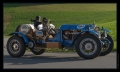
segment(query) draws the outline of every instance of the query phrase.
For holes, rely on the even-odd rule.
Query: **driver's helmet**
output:
[[[46,25],[48,21],[46,17],[44,17],[42,21],[42,23],[43,21]]]
[[[40,20],[42,18],[40,16],[36,16],[36,20]]]

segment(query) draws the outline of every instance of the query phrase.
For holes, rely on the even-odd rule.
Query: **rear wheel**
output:
[[[83,58],[88,59],[92,59],[96,57],[100,54],[101,50],[101,42],[100,41],[95,35],[87,33],[88,34],[85,34],[80,37],[79,38],[76,42],[75,48],[78,55]]]
[[[21,37],[17,36],[13,36],[9,38],[7,44],[7,50],[9,54],[13,57],[19,57],[23,56],[26,50],[26,46],[24,41]]]
[[[36,55],[40,55],[44,53],[45,51],[45,49],[41,49],[45,47],[37,46],[36,47],[37,42],[36,44],[36,40],[28,39],[30,40],[29,45],[30,50],[32,53]]]
[[[33,48],[34,49],[30,49],[32,53],[36,55],[40,55],[44,53],[45,51],[45,49],[41,49]]]

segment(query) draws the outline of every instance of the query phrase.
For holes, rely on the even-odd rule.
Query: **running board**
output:
[[[44,43],[45,44],[35,46],[34,48],[44,49],[49,48],[61,48],[61,43],[57,42],[48,42]]]
[[[46,48],[61,48],[61,43],[57,42],[46,42]]]

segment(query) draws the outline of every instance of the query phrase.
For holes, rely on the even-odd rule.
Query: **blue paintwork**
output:
[[[49,42],[60,42],[61,44],[62,40],[62,34],[61,36],[62,32],[61,29],[58,34],[53,38],[49,39]]]
[[[14,32],[8,35],[18,34],[21,35],[27,45],[29,41],[28,39],[23,33],[19,32]]]
[[[89,28],[93,29],[94,25],[95,24],[63,24],[60,28],[60,30],[80,30],[85,31],[89,30]]]
[[[95,35],[99,35],[98,34],[95,30],[94,32],[94,28],[93,30],[94,26],[93,24],[63,24],[59,29],[59,31],[57,35],[53,38],[48,39],[48,42],[58,42],[62,44],[63,46],[70,47],[75,45],[75,41],[74,41],[77,37],[79,35],[82,33],[87,32],[91,33]],[[73,40],[63,40],[62,35],[62,30],[81,30],[81,32],[76,35]],[[28,39],[23,33],[19,32],[13,32],[12,34],[11,32],[11,36],[13,34],[18,34],[22,36],[26,44],[28,44],[29,40]],[[36,41],[36,42],[41,44],[46,43],[46,42],[42,40],[40,40]],[[107,32],[111,32],[110,31],[102,27],[101,30],[105,31],[104,30]],[[108,41],[110,44],[110,41],[106,39],[105,40],[101,40],[101,43],[104,44],[104,41]]]
[[[62,45],[69,47],[70,47],[73,41],[74,40],[64,40],[62,43]]]
[[[83,24],[71,24],[73,25],[67,24],[63,24],[60,28],[60,30],[82,30],[80,29],[85,30],[87,30],[89,26],[90,27],[94,24],[89,25],[85,24],[87,25]]]

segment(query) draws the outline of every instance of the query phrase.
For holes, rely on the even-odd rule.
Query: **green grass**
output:
[[[26,3],[28,4],[22,3],[4,3],[3,7],[4,11],[4,36],[6,36],[10,33],[15,31],[16,27],[20,24],[26,24],[30,23],[30,20],[31,18],[34,19],[36,15],[40,15],[42,18],[45,17],[46,17],[52,20],[52,23],[58,28],[63,24],[91,24],[95,21],[96,24],[101,27],[103,26],[111,31],[111,33],[109,33],[112,37],[114,41],[115,45],[114,46],[114,50],[116,50],[116,40],[117,42],[116,33],[117,35],[116,30],[117,30],[116,27],[116,4],[114,3],[91,3],[64,3],[59,4],[51,3],[46,4],[44,3],[36,3],[38,4],[32,3]]]
[[[2,36],[5,38],[10,38],[10,36]]]

